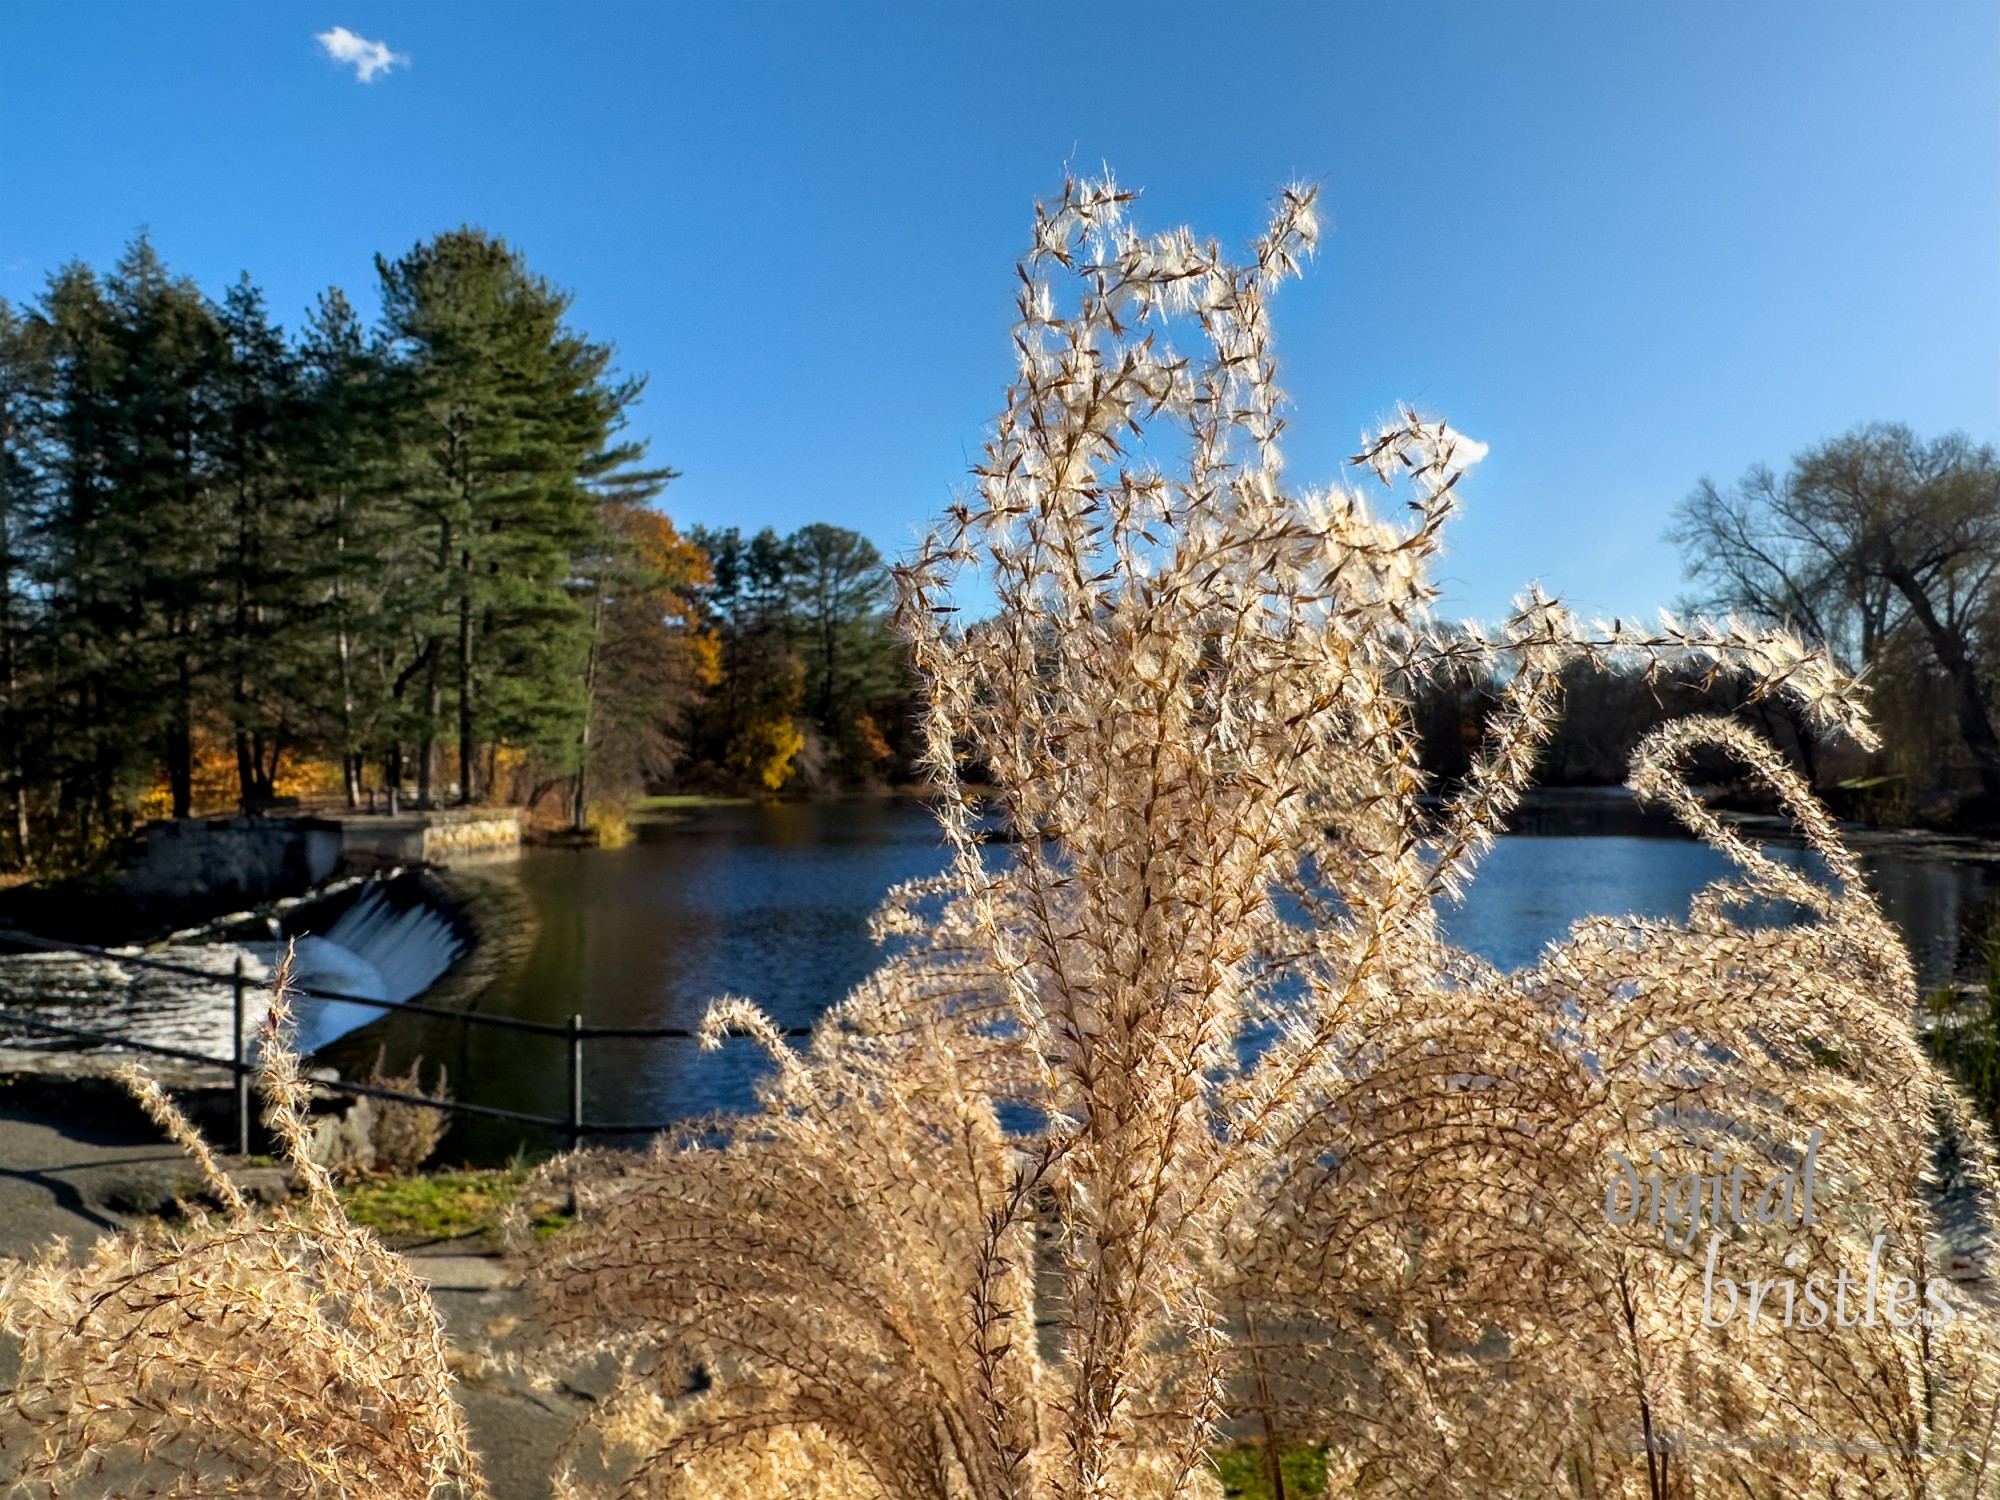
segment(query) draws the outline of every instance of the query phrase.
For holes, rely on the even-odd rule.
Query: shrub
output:
[[[450,1126],[448,1111],[368,1094],[356,1094],[344,1107],[316,1117],[311,1123],[310,1148],[313,1157],[340,1181],[351,1181],[377,1173],[405,1175],[415,1172],[436,1149]],[[440,1067],[434,1089],[427,1093],[420,1082],[421,1058],[416,1059],[404,1075],[388,1075],[383,1072],[383,1052],[380,1048],[368,1074],[360,1081],[365,1086],[442,1102],[451,1099],[444,1068]]]
[[[374,1168],[398,1175],[414,1174],[434,1153],[449,1128],[452,1116],[448,1110],[378,1098],[365,1099],[371,1107],[370,1134]],[[420,1080],[422,1058],[415,1058],[406,1073],[392,1076],[383,1071],[385,1050],[380,1048],[365,1082],[375,1088],[447,1102],[452,1098],[445,1068],[440,1064],[433,1087],[427,1091]]]
[[[586,824],[599,847],[609,849],[621,848],[631,843],[635,836],[630,826],[626,806],[621,800],[602,799],[592,803],[587,812]]]

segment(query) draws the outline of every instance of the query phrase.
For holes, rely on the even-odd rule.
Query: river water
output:
[[[711,999],[736,994],[760,1004],[781,1026],[807,1026],[875,966],[867,920],[892,884],[941,872],[947,860],[931,813],[912,801],[720,806],[639,825],[637,842],[618,850],[528,849],[517,859],[453,869],[446,885],[470,910],[482,940],[424,999],[448,1008],[562,1024],[575,1014],[591,1025],[695,1028]],[[1722,855],[1691,839],[1596,835],[1505,836],[1487,856],[1463,903],[1443,913],[1452,939],[1505,969],[1525,965],[1583,915],[1683,916],[1691,893],[1730,870]],[[393,1012],[386,1016],[338,1003],[303,1007],[302,1024],[320,1037],[365,1021],[319,1054],[350,1077],[365,1073],[380,1047],[393,1071],[421,1056],[428,1080],[442,1064],[456,1098],[559,1118],[568,1114],[569,1080],[566,1040]],[[175,1046],[228,1055],[227,990],[88,960],[0,958],[0,1000],[35,1005],[49,1020],[103,1026]],[[738,1040],[704,1053],[689,1039],[598,1039],[585,1044],[584,1111],[589,1122],[658,1123],[746,1105],[764,1061],[754,1043]],[[2000,865],[1977,850],[1864,846],[1867,877],[1906,936],[1927,987],[1971,968],[2000,894]],[[416,993],[450,962],[460,943],[434,906],[373,898],[327,908],[326,955],[346,961],[311,977],[322,987],[398,1001]],[[504,1159],[518,1144],[539,1152],[560,1143],[553,1132],[461,1116],[441,1151],[444,1161]],[[277,956],[273,943],[177,945],[165,956],[222,975],[240,953],[254,978]],[[1773,845],[1774,857],[1811,866],[1804,852]]]
[[[638,841],[618,851],[529,849],[514,864],[481,872],[476,879],[526,913],[517,949],[452,999],[475,1010],[561,1022],[574,1013],[597,1025],[693,1027],[711,999],[730,993],[754,1000],[783,1025],[805,1025],[870,971],[875,961],[866,920],[891,884],[940,872],[946,860],[930,813],[912,802],[847,802],[705,808],[681,822],[640,824]],[[1577,918],[1591,914],[1684,915],[1690,894],[1729,870],[1723,857],[1697,842],[1664,838],[1511,836],[1491,850],[1463,904],[1444,915],[1452,938],[1504,968],[1527,964]],[[713,1053],[681,1040],[605,1040],[587,1045],[585,1115],[593,1121],[662,1121],[745,1104],[761,1064],[755,1044],[734,1040]],[[449,1067],[457,1096],[560,1116],[567,1107],[567,1082],[562,1041],[402,1017],[362,1034],[369,1054],[386,1031],[393,1063],[417,1051]],[[1992,866],[1933,852],[1866,854],[1870,880],[1906,933],[1927,985],[1943,981],[1960,963],[1964,933],[1983,919],[1997,892]],[[461,1125],[444,1152],[489,1157],[520,1134],[513,1126]],[[1779,858],[1811,863],[1800,851],[1773,849]]]

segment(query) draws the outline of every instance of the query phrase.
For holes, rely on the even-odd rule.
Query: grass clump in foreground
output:
[[[0,1493],[38,1500],[73,1495],[253,1495],[274,1500],[344,1500],[363,1495],[408,1500],[484,1500],[488,1493],[469,1445],[438,1311],[406,1263],[344,1215],[329,1171],[312,1158],[307,1111],[311,1087],[282,1043],[291,965],[286,961],[261,1036],[265,1118],[299,1187],[296,1197],[270,1211],[253,1210],[178,1108],[135,1067],[125,1078],[151,1116],[187,1150],[221,1207],[221,1213],[100,1239],[79,1265],[60,1243],[34,1261],[0,1260],[0,1327],[21,1342],[20,1373],[0,1399]]]
[[[340,1201],[350,1221],[373,1230],[392,1246],[403,1246],[447,1240],[473,1240],[496,1243],[502,1217],[516,1204],[529,1173],[526,1164],[518,1163],[499,1169],[466,1169],[417,1177],[365,1179],[340,1188]],[[551,1204],[527,1204],[527,1221],[536,1239],[548,1238],[570,1221]]]

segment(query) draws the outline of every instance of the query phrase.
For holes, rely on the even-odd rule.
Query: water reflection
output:
[[[878,954],[866,935],[868,920],[891,885],[941,872],[947,862],[934,819],[907,802],[851,802],[706,809],[685,823],[640,825],[638,842],[613,851],[529,850],[513,872],[539,924],[531,950],[471,1001],[475,1009],[559,1023],[575,1012],[596,1025],[695,1027],[710,1000],[727,994],[749,997],[785,1026],[805,1025],[874,969]],[[592,1120],[655,1121],[744,1106],[764,1065],[755,1044],[737,1040],[706,1054],[684,1039],[594,1041],[587,1052],[585,1113]],[[561,1042],[480,1029],[428,1026],[409,1018],[397,1022],[402,1046],[448,1062],[455,1078],[473,1080],[460,1095],[561,1116],[568,1106]],[[464,1143],[511,1136],[510,1127],[460,1128]]]
[[[1880,854],[1863,859],[1869,879],[1888,916],[1901,928],[1922,982],[1928,987],[1947,981],[1955,971],[1964,972],[1973,956],[1965,951],[1994,910],[1997,895],[1993,864],[1920,858],[1902,854]]]

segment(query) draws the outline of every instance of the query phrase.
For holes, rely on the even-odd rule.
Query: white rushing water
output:
[[[49,1021],[227,1059],[233,1048],[233,997],[229,979],[239,958],[248,981],[244,1023],[252,1039],[269,1011],[269,982],[285,951],[284,942],[174,942],[143,956],[215,975],[223,984],[82,955],[43,953],[0,956],[0,1002]],[[293,942],[295,988],[397,1003],[413,999],[434,984],[465,951],[465,943],[446,915],[423,903],[398,909],[379,886],[369,887],[323,935],[304,936]],[[381,1015],[381,1008],[300,995],[289,1031],[292,1045],[308,1053]],[[74,1046],[74,1041],[23,1032],[10,1039],[13,1045]]]

